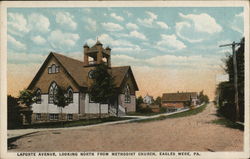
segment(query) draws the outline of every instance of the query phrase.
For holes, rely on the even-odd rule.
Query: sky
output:
[[[117,66],[130,65],[133,72],[139,88],[137,95],[145,96],[147,94],[151,95],[155,97],[160,96],[164,93],[194,91],[198,92],[202,90],[213,100],[216,84],[216,75],[224,73],[222,68],[223,64],[222,59],[231,52],[231,48],[219,48],[219,45],[240,41],[244,34],[243,9],[242,7],[129,7],[88,7],[77,8],[8,8],[7,13],[7,31],[8,93],[16,97],[19,91],[27,87],[48,55],[51,51],[60,53],[79,60],[83,60],[83,45],[87,43],[90,47],[95,44],[97,38],[105,47],[108,46],[112,49],[111,54],[111,58],[112,66]]]

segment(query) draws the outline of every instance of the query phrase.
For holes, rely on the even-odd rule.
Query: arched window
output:
[[[55,73],[56,71],[56,65],[54,63],[51,67],[52,71],[52,73]]]
[[[55,96],[57,92],[57,84],[54,82],[52,82],[49,88],[49,98],[48,102],[53,104],[54,102]]]
[[[125,103],[130,103],[131,102],[130,91],[129,85],[126,85],[125,92]]]
[[[68,95],[68,103],[73,103],[73,91],[71,87],[69,88],[68,89],[67,93]]]
[[[41,91],[42,90],[38,89],[36,91],[36,102],[37,104],[41,104]]]
[[[48,68],[48,73],[51,74],[58,73],[59,71],[59,66],[58,66],[54,64],[53,64],[49,67]]]

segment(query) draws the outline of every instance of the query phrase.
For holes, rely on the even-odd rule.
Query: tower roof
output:
[[[103,45],[98,39],[95,45]]]

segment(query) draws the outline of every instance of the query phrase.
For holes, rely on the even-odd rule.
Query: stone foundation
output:
[[[72,114],[72,119],[68,119],[66,113],[61,113],[63,114],[59,113],[58,115],[58,119],[54,119],[52,120],[51,121],[49,113],[33,113],[31,117],[32,123],[32,124],[37,123],[49,122],[64,121],[74,121],[84,119],[90,119],[99,118],[99,114]],[[101,114],[101,118],[109,117],[111,115],[107,114]],[[40,114],[40,119],[37,119],[37,114]]]

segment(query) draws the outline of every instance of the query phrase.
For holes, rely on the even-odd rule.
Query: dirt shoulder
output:
[[[213,104],[209,104],[205,110],[199,114],[187,117],[175,118],[143,123],[131,123],[112,125],[105,125],[96,127],[81,129],[69,129],[44,131],[28,135],[17,140],[12,143],[18,147],[14,148],[9,151],[181,151],[243,151],[243,140],[244,132],[237,129],[228,128],[221,125],[217,125],[210,122],[218,118],[215,114],[216,110]]]

